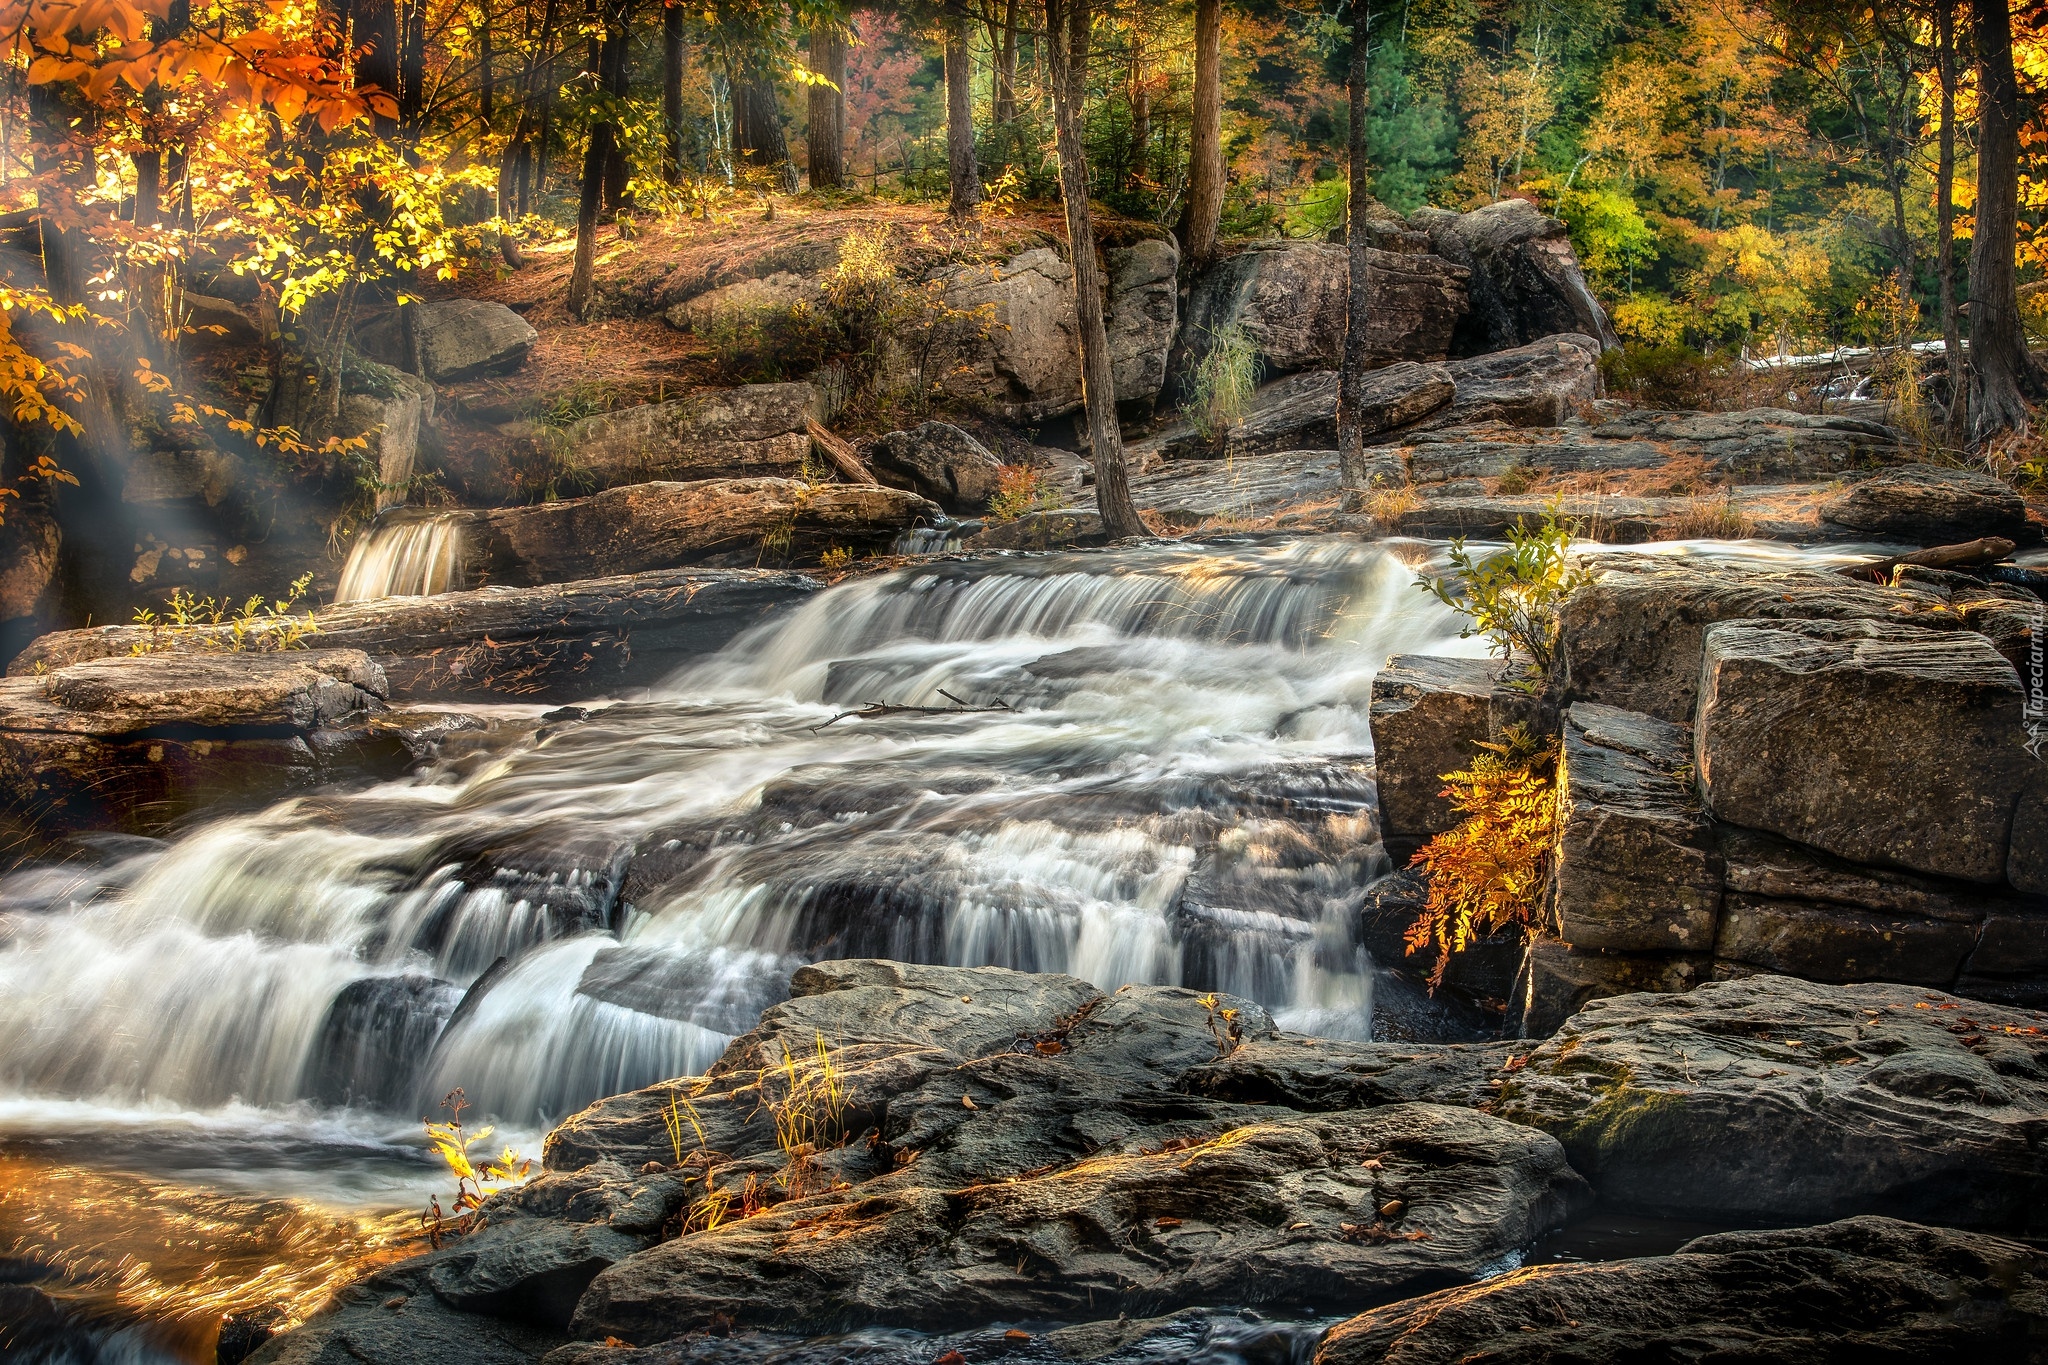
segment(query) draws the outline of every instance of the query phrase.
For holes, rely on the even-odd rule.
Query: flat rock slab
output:
[[[161,653],[95,658],[0,681],[0,782],[10,804],[46,831],[107,827],[155,829],[200,806],[263,802],[316,783],[361,773],[388,775],[408,767],[409,753],[400,737],[372,732],[369,714],[388,690],[382,670],[359,650]]]
[[[694,658],[708,655],[769,614],[807,600],[824,586],[807,575],[756,569],[713,570],[685,569],[586,579],[534,587],[499,586],[435,595],[344,604],[317,612],[319,646],[362,651],[384,674],[392,700],[507,697],[538,701],[576,701],[652,684]],[[9,677],[24,677],[91,658],[122,657],[151,638],[146,627],[108,625],[41,636],[9,664]],[[169,641],[178,650],[217,648],[227,635],[225,628],[199,628]]]
[[[1694,744],[1700,788],[1717,820],[1766,830],[1850,859],[1989,883],[2003,881],[2016,806],[2039,765],[2026,749],[2020,677],[1984,636],[1888,621],[1720,622],[1706,631]]]
[[[1707,984],[1681,995],[1627,995],[1591,1002],[1537,1049],[1503,1087],[1495,1112],[1556,1134],[1606,1202],[1620,1209],[1727,1224],[1817,1221],[1868,1213],[2038,1234],[2048,1220],[2048,1016],[1891,984],[1832,986],[1773,976]]]
[[[1821,519],[1871,534],[1926,545],[1952,545],[1987,536],[1998,536],[2026,544],[2040,539],[2039,530],[2028,525],[2024,500],[2008,483],[1982,472],[1915,463],[1892,469],[1861,481],[1820,508]]]
[[[1811,1228],[1719,1234],[1697,1239],[1670,1256],[1540,1266],[1375,1311],[1334,1327],[1315,1356],[1317,1365],[1547,1365],[1561,1361],[1903,1361],[1964,1365],[1997,1360],[2032,1365],[2048,1358],[2048,1255],[2019,1242],[1873,1217],[1862,1217]]]

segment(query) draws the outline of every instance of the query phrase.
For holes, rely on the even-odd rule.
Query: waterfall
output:
[[[341,575],[335,598],[336,603],[371,600],[386,597],[431,595],[461,588],[462,518],[453,514],[404,511],[383,515],[355,541]]]

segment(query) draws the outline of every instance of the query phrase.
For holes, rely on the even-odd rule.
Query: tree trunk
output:
[[[819,24],[811,31],[811,61],[814,70],[831,84],[810,86],[807,135],[809,180],[813,189],[840,188],[845,184],[844,144],[845,140],[845,97],[847,45],[845,35],[835,24]]]
[[[683,83],[687,58],[685,15],[680,4],[672,0],[663,9],[663,121],[666,155],[662,176],[667,183],[675,184],[681,181],[684,150],[684,127],[682,101]]]
[[[1130,143],[1127,153],[1124,179],[1127,188],[1142,181],[1147,171],[1147,154],[1151,133],[1151,96],[1145,81],[1142,39],[1134,32],[1131,47],[1131,78],[1130,99],[1132,115]]]
[[[2041,378],[2028,352],[2018,310],[2015,274],[2019,107],[2007,0],[1971,0],[1972,29],[1978,70],[1979,120],[1976,216],[1970,263],[1970,294],[1973,448],[2008,432],[2024,434],[2030,425],[2027,398],[2041,391]]]
[[[1958,81],[1953,0],[1938,0],[1936,9],[1937,75],[1940,87],[1940,103],[1936,184],[1938,273],[1940,296],[1940,315],[1949,385],[1949,419],[1945,444],[1960,448],[1967,440],[1969,403],[1968,384],[1960,338],[1960,319],[1956,289],[1954,253],[1955,96]]]
[[[1224,186],[1224,173],[1220,136],[1221,110],[1221,0],[1198,0],[1196,11],[1196,45],[1189,178],[1189,194],[1183,240],[1185,264],[1192,269],[1204,268],[1216,255]]]
[[[394,0],[350,0],[342,16],[345,24],[352,22],[354,43],[357,49],[354,74],[357,86],[373,86],[390,95],[395,102],[401,99],[398,16]],[[373,130],[379,138],[389,138],[397,132],[397,121],[377,114],[373,119]]]
[[[1361,512],[1369,484],[1362,428],[1359,418],[1359,400],[1368,372],[1367,342],[1371,294],[1369,240],[1361,208],[1368,174],[1366,126],[1369,103],[1369,9],[1354,2],[1352,9],[1352,47],[1347,78],[1350,126],[1348,142],[1349,166],[1346,230],[1348,269],[1347,327],[1340,365],[1338,436],[1343,511]]]
[[[981,201],[981,187],[976,157],[972,110],[972,66],[966,22],[963,18],[949,18],[946,35],[944,64],[947,93],[947,144],[950,191],[949,214],[958,221],[971,217]]]
[[[582,169],[575,255],[567,297],[567,309],[580,320],[585,316],[593,290],[595,242],[607,167],[616,146],[616,129],[608,118],[599,118],[591,126]],[[627,35],[623,12],[616,21],[606,22],[603,37],[588,73],[594,84],[603,85],[614,64],[623,64],[616,51],[625,45]]]
[[[745,164],[776,172],[785,191],[794,191],[795,169],[791,162],[786,138],[781,125],[777,89],[772,78],[762,73],[750,72],[735,76],[730,82],[733,114],[734,143]]]
[[[1145,535],[1146,531],[1131,498],[1116,413],[1116,395],[1104,315],[1102,273],[1096,253],[1084,146],[1081,133],[1081,106],[1087,87],[1087,63],[1092,24],[1089,0],[1045,0],[1060,182],[1069,236],[1080,347],[1082,388],[1100,515],[1110,538]]]
[[[622,107],[630,93],[629,42],[631,5],[626,3],[619,6],[617,14],[607,25],[601,61],[605,91]],[[604,168],[603,187],[604,211],[614,215],[627,205],[629,170],[615,124]],[[612,38],[614,25],[618,31],[617,41]]]
[[[995,70],[994,112],[997,123],[1007,130],[1017,119],[1016,82],[1018,59],[1018,0],[1006,0]]]
[[[422,122],[425,106],[425,54],[426,0],[405,0],[399,15],[401,20],[400,64],[398,93],[400,129],[408,133],[416,133]]]

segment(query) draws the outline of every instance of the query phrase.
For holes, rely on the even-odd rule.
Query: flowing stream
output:
[[[639,697],[593,707],[490,759],[364,790],[309,796],[199,825],[168,842],[109,836],[81,840],[78,859],[23,868],[0,880],[0,1152],[17,1159],[0,1210],[0,1254],[72,1267],[85,1252],[52,1225],[25,1171],[93,1170],[236,1200],[259,1222],[273,1199],[325,1215],[311,1260],[380,1245],[368,1212],[419,1206],[447,1181],[423,1156],[418,1123],[455,1086],[533,1152],[546,1125],[594,1098],[705,1068],[809,960],[860,955],[1074,973],[1097,984],[1176,983],[1255,998],[1288,1028],[1350,1038],[1371,1035],[1375,970],[1349,927],[1363,888],[1381,867],[1366,709],[1372,674],[1394,652],[1479,653],[1451,614],[1412,586],[1434,546],[1321,537],[919,566],[833,588]],[[145,1244],[201,1236],[172,1198]],[[163,1311],[220,1313],[217,1285]],[[89,1243],[119,1263],[114,1234]],[[871,702],[905,710],[849,716]]]

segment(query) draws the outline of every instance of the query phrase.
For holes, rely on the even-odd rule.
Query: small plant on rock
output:
[[[1547,922],[1543,898],[1558,834],[1559,746],[1555,740],[1539,744],[1523,726],[1510,726],[1500,743],[1486,742],[1468,769],[1444,775],[1444,795],[1465,817],[1458,826],[1431,839],[1415,856],[1414,863],[1429,875],[1429,891],[1422,914],[1403,935],[1408,954],[1434,948],[1437,956],[1428,981],[1432,993],[1440,985],[1452,954],[1464,949],[1475,937],[1511,929],[1538,932]]]
[[[1445,577],[1421,576],[1417,586],[1472,620],[1462,635],[1484,635],[1490,642],[1494,654],[1506,660],[1518,657],[1532,669],[1532,675],[1514,685],[1534,689],[1543,687],[1555,674],[1563,604],[1595,575],[1570,552],[1578,524],[1561,516],[1561,498],[1552,501],[1540,526],[1532,531],[1520,523],[1507,531],[1507,548],[1479,559],[1467,550],[1463,537],[1453,540],[1449,553],[1453,572]]]
[[[486,1159],[480,1169],[470,1152],[493,1135],[494,1129],[487,1126],[472,1133],[466,1132],[461,1113],[470,1106],[462,1089],[458,1087],[443,1099],[442,1106],[451,1115],[445,1123],[423,1122],[431,1145],[458,1179],[452,1215],[444,1215],[436,1194],[422,1217],[432,1245],[438,1248],[443,1231],[452,1227],[457,1233],[467,1231],[474,1215],[488,1194],[501,1187],[523,1182],[530,1174],[533,1163],[508,1145],[497,1159]]]
[[[170,649],[181,635],[204,649],[231,652],[263,652],[306,648],[305,640],[321,631],[313,613],[293,614],[293,608],[305,597],[314,576],[309,571],[292,583],[286,597],[265,602],[260,594],[250,596],[239,608],[212,597],[199,598],[183,587],[171,590],[163,614],[147,609],[136,610],[133,623],[150,628],[150,639],[131,645],[131,654],[139,656]]]
[[[998,524],[1012,522],[1032,514],[1050,509],[1057,503],[1057,494],[1052,481],[1042,469],[1022,464],[1006,464],[999,467],[997,478],[997,490],[988,503],[987,520]]]
[[[1189,399],[1181,413],[1204,441],[1220,444],[1249,411],[1259,378],[1259,361],[1255,343],[1240,325],[1232,324],[1213,334],[1210,349],[1196,368]]]

